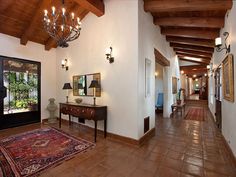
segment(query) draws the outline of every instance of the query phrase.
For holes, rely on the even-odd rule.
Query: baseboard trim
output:
[[[230,154],[229,153],[230,159],[233,163],[236,168],[236,158],[231,148],[227,142],[224,136],[223,137],[223,133],[222,135],[224,143],[224,144],[226,148],[229,152]]]
[[[112,140],[124,143],[133,145],[140,146],[149,140],[154,136],[155,136],[155,128],[153,128],[147,132],[138,140],[131,138],[119,135],[113,133],[107,132],[107,138],[111,139]],[[79,125],[87,128],[93,130],[93,128],[86,125],[75,122],[72,122],[72,124],[79,124]],[[42,124],[47,124],[48,120],[49,119],[43,119],[42,122]],[[64,119],[62,119],[62,122],[66,124],[69,124],[69,121]],[[105,132],[102,130],[97,129],[97,130],[99,134],[103,134]],[[58,117],[57,119],[59,119]]]
[[[230,158],[235,166],[236,166],[236,157],[233,152],[231,148],[227,142],[223,134],[222,133],[221,131],[221,135],[223,139],[224,144],[226,148],[229,152]],[[213,114],[212,113],[209,108],[208,106],[209,113],[210,111],[211,118],[214,123],[214,126],[218,129],[219,129],[216,124],[214,118]]]

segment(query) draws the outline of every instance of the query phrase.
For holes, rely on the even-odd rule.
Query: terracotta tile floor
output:
[[[229,153],[224,145],[221,133],[215,127],[210,118],[207,108],[205,108],[205,121],[201,122],[189,120],[184,120],[178,116],[174,118],[170,119],[161,118],[157,116],[156,123],[156,135],[150,140],[140,147],[130,145],[114,141],[109,138],[103,139],[102,134],[99,134],[97,143],[94,149],[76,156],[72,159],[44,172],[40,177],[191,177],[195,176],[214,177],[236,177],[236,168],[233,163]],[[76,125],[70,127],[66,124],[63,124],[62,129],[72,135],[84,138],[93,141],[93,132],[87,128]],[[32,129],[38,128],[42,125],[36,124],[22,127],[0,131],[0,138]]]

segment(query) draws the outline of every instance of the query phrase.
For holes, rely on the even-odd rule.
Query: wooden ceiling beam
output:
[[[33,17],[32,18],[30,22],[26,28],[26,29],[22,35],[20,41],[20,42],[22,45],[26,45],[29,39],[33,34],[34,30],[35,30],[37,25],[38,25],[38,19],[41,18],[42,14],[44,9],[49,6],[50,2],[49,0],[41,0],[37,5],[37,7]]]
[[[154,23],[155,25],[166,26],[186,27],[196,27],[213,28],[220,28],[224,27],[224,18],[205,17],[169,17],[159,18],[155,17],[154,19]]]
[[[201,52],[201,51],[187,50],[182,49],[174,48],[174,51],[179,53],[183,53],[197,55],[204,57],[207,57],[211,58],[212,56],[212,54],[211,53]]]
[[[99,17],[103,15],[104,15],[105,11],[105,6],[102,0],[74,0],[74,1],[85,9],[93,13],[97,16]]]
[[[88,13],[88,11],[86,10],[81,9],[79,6],[80,5],[78,5],[74,7],[72,11],[76,13],[74,14],[77,14],[81,21]],[[54,47],[57,47],[56,41],[51,37],[49,37],[45,43],[45,50],[49,50]]]
[[[184,66],[180,66],[180,70],[194,70],[203,69],[207,69],[206,65],[207,66],[208,65],[203,64],[201,65],[196,65]]]
[[[190,58],[192,59],[188,58],[184,58],[187,56],[183,55],[178,55],[178,58],[181,59],[188,60],[192,62],[195,62],[209,64],[210,62],[210,60],[201,58],[195,58],[197,59]]]
[[[189,50],[202,51],[202,52],[211,53],[211,55],[214,51],[214,48],[209,47],[205,47],[190,45],[180,44],[174,43],[170,43],[170,46],[174,48]]]
[[[203,64],[209,64],[209,62],[203,61],[196,61],[188,59],[186,59],[179,57],[180,60],[185,61],[196,63]]]
[[[167,0],[169,1],[163,0],[145,0],[144,3],[144,7],[145,11],[152,12],[171,12],[190,11],[206,11],[217,10],[221,11],[222,10],[227,10],[231,9],[233,4],[232,0],[190,0],[192,1],[186,0]]]
[[[214,39],[218,37],[219,37],[219,29],[213,29],[209,30],[201,29],[181,28],[161,28],[161,34],[168,36],[186,37],[192,38],[209,39]]]
[[[170,36],[166,36],[166,40],[169,42],[172,42],[182,44],[187,44],[201,46],[210,47],[214,47],[215,45],[214,40],[204,39],[189,38],[181,37]]]
[[[205,57],[198,55],[194,54],[190,54],[186,53],[176,52],[177,55],[179,55],[191,57],[200,58],[204,59],[211,60],[211,57]]]

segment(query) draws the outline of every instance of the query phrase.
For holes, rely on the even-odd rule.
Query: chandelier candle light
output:
[[[75,13],[74,12],[68,13],[67,12],[64,6],[64,0],[62,0],[62,6],[63,6],[61,10],[57,10],[53,5],[52,10],[50,14],[47,10],[44,10],[44,16],[43,20],[44,28],[49,35],[54,39],[56,40],[58,46],[64,48],[69,46],[68,42],[72,41],[78,38],[80,34],[81,28],[81,24],[80,19],[79,17],[75,17]]]

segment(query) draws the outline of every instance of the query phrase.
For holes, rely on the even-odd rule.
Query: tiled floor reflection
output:
[[[94,149],[82,154],[77,155],[76,157],[58,166],[44,172],[40,177],[192,177],[196,176],[211,177],[236,177],[236,168],[233,164],[230,154],[227,150],[224,144],[221,133],[216,129],[210,118],[209,112],[206,107],[205,116],[206,121],[202,122],[188,120],[184,120],[178,116],[171,119],[161,118],[161,116],[157,116],[156,127],[156,135],[142,146],[138,147],[114,141],[108,138],[104,140],[102,134],[99,134],[97,146]],[[76,136],[84,138],[93,141],[93,132],[83,127],[76,125],[69,127],[65,123],[62,128],[65,131]],[[5,137],[11,134],[15,134],[24,131],[34,129],[41,126],[37,124],[8,130],[0,131],[0,138]]]

